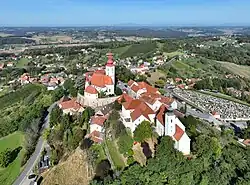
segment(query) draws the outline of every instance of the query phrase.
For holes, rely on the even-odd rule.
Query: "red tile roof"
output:
[[[145,102],[151,104],[149,105],[153,105],[157,100],[153,98],[149,97],[151,96],[147,96],[143,95],[145,96],[140,97],[140,101],[141,100]]]
[[[58,104],[61,105],[61,109],[65,110],[66,109],[71,109],[71,108],[75,110],[78,110],[83,107],[78,103],[77,103],[75,98],[67,101],[64,101]]]
[[[129,102],[130,102],[134,99],[128,95],[129,94],[124,93],[117,99],[118,103]]]
[[[64,96],[59,100],[59,104],[63,102],[71,100],[71,99],[66,96]]]
[[[100,126],[104,126],[103,125],[106,120],[107,119],[103,116],[94,116],[92,117],[91,118],[91,122],[92,124],[96,124]]]
[[[184,80],[181,78],[175,78],[175,82],[179,82]]]
[[[141,102],[135,109],[131,114],[132,121],[134,121],[142,115],[150,121],[149,114],[154,114],[154,112],[146,103],[142,102]]]
[[[135,99],[129,102],[124,102],[123,105],[126,110],[129,110],[134,109],[139,106],[139,105],[143,102],[137,99]]]
[[[133,80],[129,80],[128,84],[129,88],[134,82]]]
[[[174,99],[170,97],[161,96],[161,99],[159,101],[164,104],[167,105],[171,105],[174,101]]]
[[[165,120],[164,122],[165,115],[165,111],[166,113],[167,107],[164,105],[163,104],[160,108],[160,110],[157,115],[156,117],[159,122],[164,126],[165,126]]]
[[[97,143],[101,143],[103,140],[101,137],[101,136],[100,132],[99,132],[95,130],[95,132],[94,130],[91,134],[90,132],[90,139],[95,142]]]
[[[151,86],[145,82],[140,82],[132,84],[132,87],[130,84],[130,88],[135,92],[136,92],[141,89],[146,89],[147,92],[152,93],[157,93],[158,91],[158,89]],[[133,83],[132,82],[132,81],[128,83],[129,84]]]
[[[106,75],[105,75],[98,73],[94,73],[91,79],[91,84],[96,86],[99,87],[105,87],[107,85],[113,85],[113,83],[112,78]]]
[[[96,90],[97,89],[92,86],[88,86],[85,90],[85,92],[89,93],[90,94],[98,94],[98,91]]]
[[[184,133],[184,132],[176,123],[176,131],[174,135],[172,136],[178,141],[179,141],[183,135]]]

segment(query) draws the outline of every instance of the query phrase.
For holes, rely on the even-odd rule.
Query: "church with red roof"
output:
[[[108,60],[106,64],[105,69],[99,69],[93,72],[87,72],[85,75],[86,78],[84,96],[87,98],[91,98],[95,99],[98,98],[98,93],[102,92],[106,94],[107,95],[114,95],[115,83],[115,66],[113,60],[113,56],[112,52],[107,54]]]
[[[190,139],[185,131],[185,126],[181,122],[178,117],[181,113],[177,111],[177,102],[172,98],[161,95],[157,88],[151,86],[145,82],[136,82],[132,80],[128,82],[129,91],[128,94],[124,93],[117,100],[122,106],[121,119],[125,127],[130,129],[132,133],[133,133],[138,125],[143,121],[149,121],[157,134],[160,136],[170,136],[175,142],[175,148],[180,151],[185,155],[190,154]]]

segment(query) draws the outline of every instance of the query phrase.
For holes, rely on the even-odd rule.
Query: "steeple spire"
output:
[[[113,54],[111,53],[107,53],[108,60],[106,66],[110,67],[114,66],[113,58]]]

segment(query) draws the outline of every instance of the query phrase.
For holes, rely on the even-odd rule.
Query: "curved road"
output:
[[[47,141],[43,139],[42,135],[41,135],[38,141],[34,152],[26,164],[24,169],[17,179],[15,181],[13,184],[14,185],[19,185],[23,184],[27,185],[29,184],[25,183],[24,182],[30,174],[36,164],[36,163],[38,160],[46,142]],[[44,122],[44,124],[41,130],[41,134],[45,128],[49,128],[49,118],[51,111],[57,104],[57,102],[54,102],[48,109],[48,114],[45,119]]]

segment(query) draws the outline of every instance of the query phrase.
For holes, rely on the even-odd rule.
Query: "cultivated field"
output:
[[[219,61],[218,63],[222,64],[222,66],[231,72],[237,75],[244,76],[242,77],[250,78],[250,66],[239,65],[232,63],[227,62],[223,62]]]
[[[21,68],[27,66],[30,61],[28,59],[24,58],[21,59],[17,62],[16,67]]]
[[[12,183],[17,177],[20,174],[21,170],[21,159],[24,153],[24,152],[23,148],[18,154],[18,155],[14,161],[6,168],[0,168],[0,184],[3,185],[11,185]],[[18,148],[23,146],[24,139],[24,135],[20,132],[16,132],[12,134],[7,136],[0,139],[0,152],[4,151],[7,148],[11,148],[9,149],[14,150]]]

